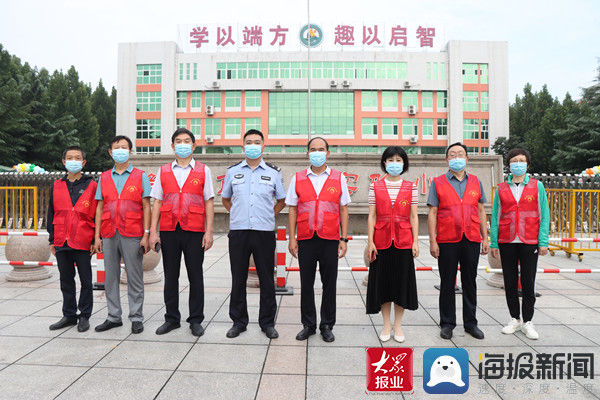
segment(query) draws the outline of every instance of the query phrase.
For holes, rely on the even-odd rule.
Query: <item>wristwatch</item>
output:
[[[341,237],[340,240],[341,241],[342,241],[347,243],[349,241],[348,238]]]

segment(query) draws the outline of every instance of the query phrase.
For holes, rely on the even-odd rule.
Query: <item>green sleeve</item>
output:
[[[491,235],[490,246],[492,248],[498,248],[498,213],[500,205],[499,202],[499,196],[496,190],[496,194],[494,197],[492,211],[491,215],[490,230],[491,230],[490,237]]]
[[[549,238],[550,220],[550,213],[548,200],[546,192],[542,182],[538,180],[538,199],[541,213],[540,218],[540,224],[538,240],[538,247],[548,247]]]

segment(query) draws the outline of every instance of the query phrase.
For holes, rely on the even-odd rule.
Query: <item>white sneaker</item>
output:
[[[502,328],[502,330],[501,330],[503,334],[512,334],[514,333],[521,328],[521,321],[514,318],[512,318],[507,325]]]
[[[522,333],[523,332],[526,336],[527,338],[535,340],[539,338],[539,335],[535,329],[533,324],[530,320],[521,326]]]

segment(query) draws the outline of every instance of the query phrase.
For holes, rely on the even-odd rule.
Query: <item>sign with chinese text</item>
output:
[[[367,391],[388,391],[386,392],[394,391],[411,392],[413,389],[413,350],[410,348],[397,348],[366,348],[367,387]]]

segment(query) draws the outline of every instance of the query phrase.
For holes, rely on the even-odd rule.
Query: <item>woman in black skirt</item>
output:
[[[367,314],[377,314],[381,309],[384,325],[379,339],[386,341],[392,337],[398,342],[403,342],[405,338],[401,325],[402,317],[405,309],[416,310],[418,306],[414,259],[419,253],[418,240],[417,189],[413,182],[401,179],[401,175],[408,170],[409,163],[406,152],[400,146],[390,146],[384,152],[381,159],[381,169],[388,174],[371,185],[369,192],[368,249],[371,261],[368,279],[366,310]],[[395,319],[392,334],[391,315],[392,302],[394,306]]]

